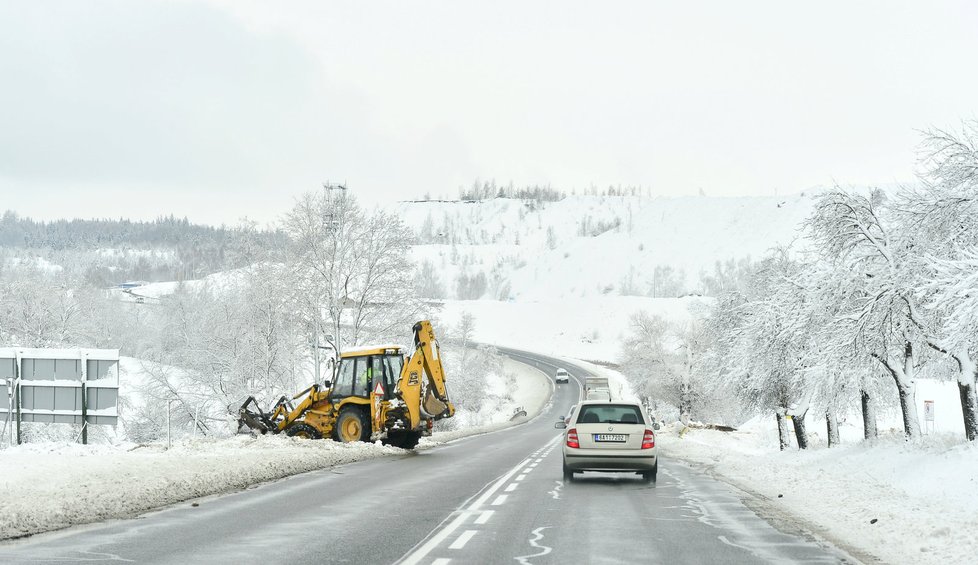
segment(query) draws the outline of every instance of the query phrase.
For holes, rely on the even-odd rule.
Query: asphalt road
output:
[[[0,545],[1,563],[125,562],[175,564],[310,563],[518,563],[525,564],[584,563],[852,563],[840,550],[776,529],[741,503],[741,493],[684,465],[660,459],[658,483],[649,485],[630,474],[586,474],[566,485],[561,476],[560,432],[552,426],[578,400],[580,387],[573,379],[569,385],[556,385],[553,401],[536,420],[509,429],[394,458],[372,460],[292,477],[229,495],[205,498],[135,518],[69,529]],[[537,366],[551,374],[559,361],[530,353],[502,350],[515,359]],[[587,370],[562,363],[581,382]]]

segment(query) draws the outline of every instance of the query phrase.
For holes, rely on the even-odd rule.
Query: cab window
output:
[[[363,397],[368,396],[372,386],[374,371],[374,358],[371,356],[358,358],[355,373],[356,377],[353,383],[353,395]]]
[[[335,382],[333,383],[332,392],[333,396],[340,397],[348,396],[352,394],[356,366],[358,359],[354,358],[349,358],[345,359],[341,359]]]
[[[388,355],[384,357],[384,377],[386,398],[391,398],[394,390],[400,378],[404,360],[401,355]]]

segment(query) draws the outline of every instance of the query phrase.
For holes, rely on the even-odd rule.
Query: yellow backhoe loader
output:
[[[382,346],[342,353],[331,380],[322,385],[316,384],[290,398],[284,396],[268,411],[262,411],[254,397],[249,397],[239,408],[239,430],[251,429],[263,434],[284,432],[288,435],[315,439],[328,438],[343,442],[382,440],[386,443],[408,449],[414,448],[422,436],[431,435],[434,420],[452,417],[455,411],[447,393],[438,344],[430,322],[424,319],[413,326],[415,351],[409,356],[398,346]]]

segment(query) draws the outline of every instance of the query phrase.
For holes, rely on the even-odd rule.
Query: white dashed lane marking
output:
[[[476,535],[477,530],[465,530],[449,547],[449,549],[462,549],[465,545],[472,537]]]
[[[398,563],[404,565],[417,565],[436,548],[443,545],[452,534],[465,522],[475,515],[472,525],[486,525],[494,514],[495,510],[481,510],[491,497],[496,496],[489,505],[500,506],[506,503],[510,495],[496,493],[505,486],[504,492],[510,493],[515,491],[519,485],[538,464],[554,450],[562,436],[557,436],[543,448],[539,449],[495,481],[489,484],[477,498],[466,506],[461,507],[453,513],[454,517],[449,517],[413,550],[404,556]],[[461,550],[480,530],[465,530],[446,549]],[[543,537],[542,528],[534,531],[529,544],[544,550],[542,553],[516,558],[522,562],[527,559],[549,553],[551,549],[535,544]],[[452,559],[447,558],[438,558],[431,561],[432,565],[448,565]]]

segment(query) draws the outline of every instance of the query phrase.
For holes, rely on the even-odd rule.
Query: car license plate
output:
[[[594,442],[625,442],[627,439],[627,435],[621,434],[594,434]]]

